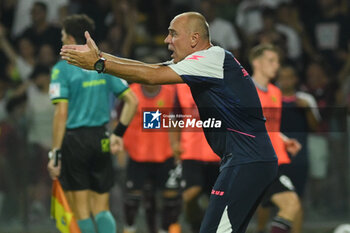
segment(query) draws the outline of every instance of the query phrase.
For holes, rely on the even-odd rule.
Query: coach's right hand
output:
[[[57,166],[55,166],[55,162],[53,157],[52,159],[49,159],[48,166],[47,166],[49,174],[52,180],[53,180],[57,179],[60,174],[61,168],[61,162],[59,159]]]

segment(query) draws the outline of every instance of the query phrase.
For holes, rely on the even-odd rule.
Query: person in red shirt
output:
[[[273,204],[279,208],[277,215],[273,220],[271,226],[271,233],[285,233],[289,232],[296,219],[298,213],[301,209],[300,201],[292,183],[290,179],[285,175],[281,169],[281,165],[290,163],[291,161],[286,151],[294,155],[301,149],[300,143],[294,139],[290,139],[280,132],[282,105],[282,94],[278,87],[270,83],[275,76],[280,66],[278,49],[272,45],[268,44],[262,44],[253,48],[250,53],[250,60],[253,70],[253,80],[256,86],[266,121],[266,127],[274,149],[278,158],[279,170],[278,176],[266,192],[263,198],[260,209],[258,207],[258,231],[263,233],[268,217],[268,211],[263,208]]]
[[[197,129],[189,128],[181,128],[180,145],[182,168],[182,173],[181,186],[184,190],[182,194],[184,205],[185,216],[192,229],[193,232],[199,232],[201,222],[204,216],[204,208],[199,205],[199,198],[204,194],[209,197],[217,176],[219,173],[220,157],[213,152],[208,143],[203,132],[202,128]],[[178,103],[184,118],[199,119],[199,113],[189,87],[183,84],[176,84],[176,90]]]
[[[126,189],[126,198],[124,202],[126,223],[125,232],[136,232],[135,220],[142,197],[145,196],[145,207],[149,229],[153,233],[158,232],[156,223],[155,190],[159,188],[162,192],[163,203],[162,210],[162,215],[161,232],[168,232],[168,229],[175,226],[179,227],[177,220],[181,210],[182,201],[179,192],[179,185],[178,178],[182,172],[175,168],[175,164],[171,142],[171,137],[169,131],[162,129],[147,129],[143,123],[144,117],[146,112],[160,112],[164,115],[170,115],[174,106],[175,96],[175,91],[174,86],[167,85],[159,86],[152,86],[136,84],[132,84],[130,87],[138,98],[139,102],[138,108],[134,118],[125,133],[124,138],[124,146],[129,156],[127,168]]]

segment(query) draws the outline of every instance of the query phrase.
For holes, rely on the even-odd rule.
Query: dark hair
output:
[[[91,18],[84,14],[77,14],[66,17],[63,22],[63,28],[67,34],[73,36],[73,37],[76,41],[77,44],[85,44],[85,39],[84,32],[87,31],[91,34],[95,29],[95,24],[93,20]]]
[[[276,52],[279,56],[280,54],[279,48],[275,46],[272,44],[260,44],[252,48],[249,55],[249,59],[250,63],[254,62],[252,61],[261,56],[262,56],[265,51],[271,51]]]
[[[36,1],[34,4],[35,6],[39,6],[40,8],[46,12],[47,12],[47,6],[44,2],[40,1]]]
[[[274,9],[267,7],[266,7],[262,10],[262,14],[263,18],[270,18],[274,19],[276,15],[276,11]]]
[[[32,80],[36,79],[38,75],[44,74],[46,75],[50,75],[50,70],[47,66],[41,65],[36,65],[33,71],[30,76],[31,81]]]

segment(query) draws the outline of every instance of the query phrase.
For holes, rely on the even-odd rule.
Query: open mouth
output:
[[[171,53],[171,57],[173,58],[175,53],[173,49],[169,46],[168,49]]]

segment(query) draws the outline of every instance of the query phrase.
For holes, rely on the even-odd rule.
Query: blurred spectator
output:
[[[113,47],[113,55],[120,55],[126,57],[130,56],[131,52],[132,46],[136,40],[135,38],[138,19],[138,10],[133,2],[129,2],[125,0],[121,0],[119,1],[113,2],[113,11],[108,20],[109,30],[107,37],[107,39]]]
[[[237,15],[236,22],[238,27],[248,36],[249,36],[257,32],[262,29],[263,25],[262,24],[262,10],[267,7],[275,9],[280,4],[284,2],[289,2],[292,0],[241,0],[237,7]]]
[[[316,60],[320,60],[320,57],[311,42],[309,35],[306,31],[305,27],[305,23],[301,17],[301,12],[295,3],[283,3],[279,5],[277,11],[276,9],[278,23],[279,22],[284,25],[287,25],[294,30],[297,34],[302,45],[302,48],[296,52],[299,53],[298,59],[293,61],[296,67],[299,72],[305,69],[304,64],[308,57],[303,56],[299,56],[302,54],[308,55],[309,59]],[[303,79],[300,81],[304,81]]]
[[[132,27],[127,29],[127,31],[124,30],[128,27],[121,27],[120,25],[116,24],[112,26],[111,26],[108,33],[106,40],[111,46],[111,50],[113,55],[125,56],[129,56],[131,52],[131,47],[133,43],[133,40],[134,30]]]
[[[321,54],[323,59],[330,65],[336,74],[342,67],[346,59],[349,52],[348,47],[350,40],[350,30],[347,17],[344,15],[342,13],[339,6],[340,0],[320,0],[317,1],[320,11],[320,13],[310,20],[310,22],[306,25],[307,31],[311,37],[312,43],[315,47],[317,51]],[[330,77],[334,80],[336,77]]]
[[[0,122],[5,119],[7,115],[6,108],[6,95],[8,88],[8,81],[5,79],[0,79]]]
[[[54,108],[51,103],[49,99],[50,70],[47,66],[36,66],[31,76],[31,82],[27,90],[28,99],[27,103],[28,127],[28,139],[29,143],[33,144],[37,144],[43,149],[48,151],[51,147],[52,141],[51,142],[52,134],[52,123]],[[47,152],[45,158],[45,160],[47,156]],[[45,164],[47,164],[47,160]]]
[[[310,189],[312,197],[311,202],[312,207],[321,213],[324,209],[327,201],[325,197],[327,194],[327,185],[325,181],[328,175],[330,152],[328,138],[329,124],[331,117],[332,105],[334,102],[334,88],[332,87],[330,79],[331,71],[328,66],[323,63],[317,62],[311,62],[307,67],[305,71],[306,78],[306,83],[303,89],[313,95],[316,100],[322,119],[316,132],[308,135],[308,151],[310,162]]]
[[[249,38],[251,42],[250,46],[254,46],[260,44],[272,44],[278,48],[279,48],[279,51],[280,63],[285,63],[285,61],[287,54],[287,48],[286,37],[282,33],[277,30],[276,29],[274,13],[273,9],[269,8],[265,8],[262,12],[262,29],[255,33]]]
[[[82,1],[80,5],[81,7],[82,8],[78,11],[87,15],[93,19],[95,23],[96,27],[95,26],[96,29],[94,34],[94,38],[96,38],[96,41],[99,42],[104,39],[105,39],[109,30],[107,24],[107,19],[111,13],[113,9],[112,4],[113,1],[109,0],[92,0],[88,1]]]
[[[51,68],[57,61],[58,57],[53,48],[50,44],[44,44],[39,48],[38,55],[38,59],[37,63],[40,65],[47,66],[45,67]]]
[[[25,121],[24,121],[26,101],[26,95],[13,97],[8,100],[6,104],[6,110],[8,114],[7,118],[0,123],[1,134],[0,135],[0,167],[1,165],[0,174],[0,190],[4,195],[4,199],[2,209],[0,213],[2,219],[6,221],[6,225],[10,225],[14,221],[20,221],[19,216],[24,217],[25,215],[26,187],[26,179],[29,175],[25,173],[27,166],[31,166],[26,158],[27,153],[25,135]]]
[[[110,26],[106,39],[106,43],[107,41],[111,47],[112,53],[112,54],[117,55],[121,55],[121,51],[123,46],[123,38],[125,34],[122,32],[124,32],[123,27],[117,24]]]
[[[339,73],[338,80],[339,78],[340,85],[342,88],[342,95],[340,96],[340,100],[336,101],[343,105],[347,106],[348,112],[349,114],[350,112],[350,52],[344,66],[342,70]]]
[[[48,161],[47,155],[52,145],[52,125],[54,110],[54,106],[51,104],[49,96],[50,72],[49,68],[45,66],[36,66],[31,76],[31,82],[27,89],[27,94],[28,98],[27,103],[27,125],[29,149],[27,158],[31,161],[37,161],[33,165],[28,168],[28,173],[31,174],[28,186],[29,204],[29,213],[30,221],[36,221],[44,219],[49,213],[49,203],[51,183],[46,168]]]
[[[171,17],[169,13],[170,7],[168,6],[169,2],[164,1],[160,0],[151,0],[147,1],[136,1],[138,10],[146,17],[146,25],[147,31],[149,31],[152,36],[158,35],[159,34],[163,34],[165,30],[166,31],[168,26],[167,23],[171,21]],[[181,6],[185,6],[182,3]]]
[[[290,176],[289,176],[292,180],[300,197],[303,195],[308,173],[307,141],[307,134],[312,131],[317,130],[318,124],[321,119],[315,98],[311,95],[305,92],[298,91],[299,77],[294,68],[290,66],[285,66],[280,69],[277,79],[277,83],[281,90],[283,95],[281,130],[283,133],[289,137],[295,138],[302,144],[302,148],[296,156],[291,157],[291,164],[288,164],[288,169]]]
[[[62,20],[68,13],[68,6],[69,0],[53,0],[55,1],[49,0],[15,0],[17,2],[13,21],[13,25],[11,33],[12,37],[16,38],[22,34],[26,28],[30,27],[31,17],[31,12],[33,7],[36,2],[44,3],[47,7],[47,22],[51,24],[58,25]],[[6,1],[12,1],[8,0]]]
[[[0,3],[0,21],[6,28],[11,29],[12,27],[14,15],[14,12],[17,5],[17,0],[2,0]]]
[[[289,61],[295,63],[298,61],[301,56],[302,50],[300,39],[298,35],[294,29],[284,24],[278,23],[276,16],[276,10],[269,8],[265,8],[262,12],[263,24],[262,28],[257,34],[254,38],[259,42],[254,44],[267,43],[271,43],[281,48],[281,51],[285,51],[286,54],[283,56]]]
[[[219,15],[226,20],[230,21],[233,24],[237,23],[236,22],[237,10],[238,4],[239,4],[241,0],[212,0],[213,2],[217,7],[217,14]]]
[[[287,136],[298,140],[302,146],[301,150],[294,156],[290,156],[291,160],[290,164],[281,165],[281,167],[285,173],[291,180],[300,199],[302,199],[304,194],[305,188],[308,178],[308,169],[309,165],[307,137],[309,132],[317,129],[318,123],[321,119],[318,111],[316,102],[313,96],[305,92],[298,91],[299,77],[294,68],[290,66],[285,66],[280,69],[277,79],[278,86],[282,92],[282,107],[281,128],[281,132]],[[294,223],[292,232],[301,232],[303,217],[303,206],[300,212],[299,211],[296,217],[300,219]]]
[[[170,10],[170,14],[167,15],[171,17],[171,18],[181,13],[189,11],[197,10],[199,9],[200,1],[201,0],[171,0],[169,6]]]
[[[131,47],[134,41],[136,40],[135,35],[136,23],[138,20],[138,13],[136,7],[135,1],[117,0],[119,1],[102,0],[104,1],[92,1],[80,3],[80,7],[79,11],[88,15],[93,18],[96,23],[96,34],[95,38],[98,43],[102,42],[106,42],[110,44],[112,54],[120,56],[129,56],[131,52]]]
[[[17,53],[16,51],[8,40],[5,34],[5,29],[0,23],[0,47],[10,62],[13,68],[17,70],[22,81],[27,81],[32,71],[35,64],[35,48],[31,41],[27,37],[22,37],[17,40]]]
[[[332,80],[332,76],[333,72],[329,65],[322,62],[318,62],[314,61],[315,62],[310,62],[307,66],[305,70],[305,85],[301,88],[305,91],[313,95],[316,100],[317,104],[319,108],[322,119],[323,119],[318,131],[325,132],[329,130],[327,123],[330,118],[330,108],[326,108],[333,105],[335,101],[335,97],[334,95],[337,87],[336,83]]]
[[[42,2],[35,2],[31,9],[31,25],[25,29],[22,35],[29,38],[34,44],[38,49],[42,45],[46,43],[52,45],[58,55],[59,50],[62,45],[60,40],[61,36],[60,29],[54,26],[47,21],[47,5]]]
[[[101,51],[105,51],[106,53],[115,55],[113,51],[113,47],[112,49],[113,45],[109,42],[110,41],[104,40],[100,42],[99,41],[98,46],[101,50]]]
[[[206,0],[201,2],[201,12],[206,18],[209,24],[209,28],[211,37],[211,40],[214,45],[218,45],[222,47],[227,50],[231,51],[238,60],[240,56],[241,41],[236,31],[234,26],[227,20],[223,19],[216,15],[216,8],[214,4],[210,0]]]

